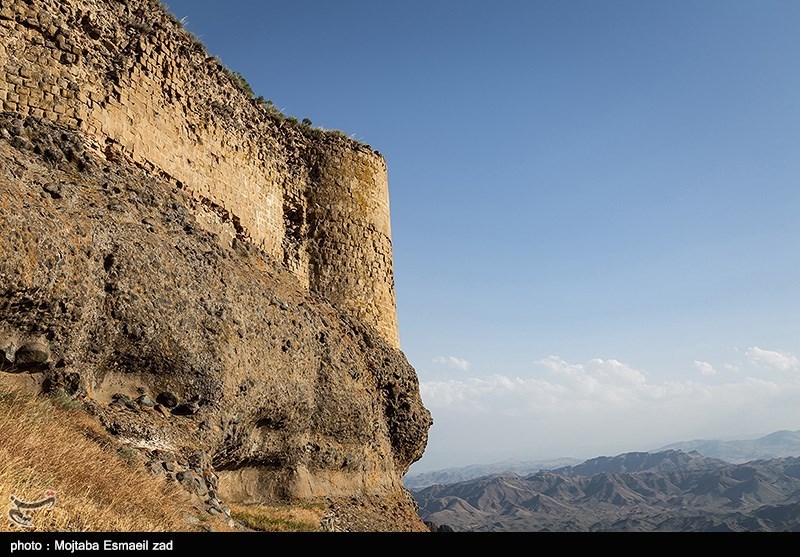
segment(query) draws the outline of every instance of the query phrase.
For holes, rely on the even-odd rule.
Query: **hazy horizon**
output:
[[[341,129],[383,153],[388,162],[397,304],[401,347],[419,375],[422,396],[434,419],[426,454],[412,472],[508,459],[587,458],[644,450],[693,439],[756,438],[778,430],[800,430],[800,341],[795,330],[800,308],[799,220],[800,136],[800,4],[788,0],[653,2],[618,0],[375,3],[363,1],[267,3],[166,0],[171,10],[224,64],[246,77],[253,89],[289,114],[329,129]]]
[[[411,476],[422,473],[439,471],[447,469],[456,469],[477,466],[500,465],[504,463],[538,462],[555,461],[563,459],[572,459],[583,461],[601,457],[613,457],[628,453],[637,453],[644,452],[653,453],[662,451],[673,445],[686,443],[701,442],[724,442],[751,441],[777,433],[785,431],[793,432],[798,430],[792,430],[780,429],[761,434],[751,435],[685,439],[676,440],[656,446],[641,447],[595,454],[590,455],[586,454],[579,456],[568,454],[541,458],[536,456],[512,456],[467,462],[437,466],[435,459],[428,458],[412,465],[407,475]],[[444,462],[450,462],[450,458],[446,458]]]

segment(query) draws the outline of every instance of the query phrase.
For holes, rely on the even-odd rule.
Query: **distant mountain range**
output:
[[[656,453],[628,453],[612,457],[598,457],[577,465],[541,471],[525,476],[511,473],[494,475],[446,485],[433,485],[413,492],[422,519],[435,529],[462,531],[586,532],[609,531],[689,532],[704,531],[800,531],[800,457],[788,457],[734,464],[698,453],[670,449]]]
[[[754,440],[721,441],[717,440],[696,440],[671,444],[649,452],[656,453],[672,449],[687,452],[695,451],[707,457],[719,459],[736,464],[753,460],[800,456],[800,430],[796,431],[778,431]],[[455,483],[495,474],[512,473],[524,476],[533,473],[578,464],[582,460],[567,457],[558,459],[532,461],[510,460],[488,464],[476,464],[406,475],[403,483],[409,490],[414,491],[433,485]]]
[[[406,475],[403,481],[405,486],[412,491],[418,490],[435,484],[451,484],[490,475],[509,473],[526,475],[543,470],[557,468],[580,463],[581,459],[569,458],[561,458],[559,459],[533,461],[511,460],[488,464],[476,464],[433,471]]]
[[[611,457],[603,456],[584,461],[568,458],[543,461],[512,460],[485,465],[473,465],[405,476],[404,483],[418,501],[420,517],[435,529],[462,531],[661,531],[677,532],[698,531],[800,531],[800,431],[779,431],[754,440],[698,440],[676,443],[648,452],[631,452]]]
[[[676,443],[662,447],[657,450],[664,450],[673,449],[685,451],[696,451],[706,456],[721,459],[731,463],[744,463],[752,460],[776,458],[794,456],[800,456],[800,430],[796,431],[782,430],[754,440],[721,441],[717,440],[697,440]]]

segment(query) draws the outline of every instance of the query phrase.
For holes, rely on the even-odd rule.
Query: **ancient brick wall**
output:
[[[76,128],[109,156],[127,156],[149,170],[169,178],[197,199],[198,221],[228,241],[234,236],[260,246],[275,261],[289,268],[306,288],[374,327],[395,347],[399,347],[395,308],[386,163],[381,155],[366,146],[340,136],[291,122],[261,104],[154,0],[0,0],[0,102],[3,110],[45,119]]]

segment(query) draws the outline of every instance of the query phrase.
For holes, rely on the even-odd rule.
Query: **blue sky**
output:
[[[277,2],[169,0],[165,3],[228,67],[243,74],[256,91],[291,115],[346,132],[380,150],[388,161],[398,310],[402,348],[420,376],[423,398],[435,418],[427,451],[413,471],[516,458],[589,457],[656,448],[671,442],[699,438],[745,438],[800,426],[800,337],[800,266],[798,258],[800,187],[800,2],[775,0],[631,1],[627,0],[330,2],[311,0]]]

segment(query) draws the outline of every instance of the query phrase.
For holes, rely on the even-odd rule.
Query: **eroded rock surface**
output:
[[[422,456],[431,419],[420,398],[416,374],[402,353],[368,325],[348,315],[302,285],[296,276],[249,242],[224,243],[197,223],[197,200],[170,181],[160,179],[112,150],[102,152],[71,128],[7,112],[0,117],[0,373],[29,374],[46,390],[62,389],[87,405],[116,437],[148,452],[160,473],[170,474],[171,458],[191,474],[180,479],[218,506],[221,501],[254,502],[321,498],[349,511],[328,517],[337,529],[426,530],[400,481],[410,464]]]

